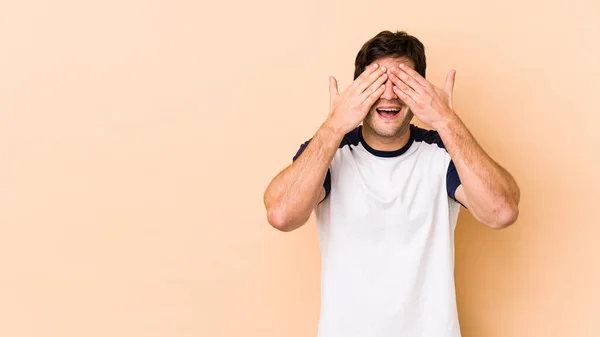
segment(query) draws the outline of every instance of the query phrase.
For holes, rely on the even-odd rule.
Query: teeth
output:
[[[397,112],[400,110],[398,109],[378,109],[379,111],[392,112]]]

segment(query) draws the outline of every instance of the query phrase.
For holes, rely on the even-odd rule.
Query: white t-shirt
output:
[[[379,151],[372,148],[362,138],[362,125],[345,135],[331,163],[324,184],[328,196],[315,208],[321,256],[321,309],[317,337],[460,337],[454,282],[454,230],[461,205],[454,199],[454,193],[460,182],[456,169],[437,132],[423,129],[410,124],[410,141],[398,151]],[[311,140],[302,144],[293,159],[297,159]]]

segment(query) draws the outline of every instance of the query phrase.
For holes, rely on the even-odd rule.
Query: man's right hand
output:
[[[379,67],[376,63],[368,66],[362,74],[354,80],[348,88],[340,94],[338,91],[336,79],[332,76],[330,78],[329,88],[330,92],[330,112],[326,124],[333,128],[336,132],[340,132],[344,134],[352,130],[361,123],[366,116],[373,105],[383,93],[385,88],[384,84],[387,79],[386,71],[385,67]]]

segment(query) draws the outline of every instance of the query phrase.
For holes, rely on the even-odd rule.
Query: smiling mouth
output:
[[[401,108],[395,107],[391,108],[376,108],[377,113],[382,117],[387,118],[392,118],[394,117],[400,112]]]

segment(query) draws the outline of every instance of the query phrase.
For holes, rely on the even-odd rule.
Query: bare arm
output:
[[[475,219],[489,227],[499,229],[510,225],[515,222],[518,216],[518,206],[520,199],[520,189],[511,174],[494,161],[481,147],[460,119],[454,114],[449,114],[438,127],[438,131],[456,167],[461,183],[455,193],[456,199],[468,208]]]
[[[276,176],[265,191],[264,198],[268,221],[274,227],[282,231],[293,231],[306,223],[317,204],[325,198],[325,190],[323,185],[329,165],[344,135],[336,132],[324,122],[300,156],[295,161]]]
[[[345,134],[360,124],[372,106],[383,92],[383,84],[387,77],[385,68],[380,68],[376,65],[371,65],[342,93],[338,93],[337,82],[332,76],[330,80],[330,113],[327,119],[318,130],[300,156],[290,165],[274,177],[264,193],[264,202],[267,212],[267,220],[273,227],[286,232],[295,230],[306,223],[315,207],[326,196],[323,184],[327,174],[327,170]]]

